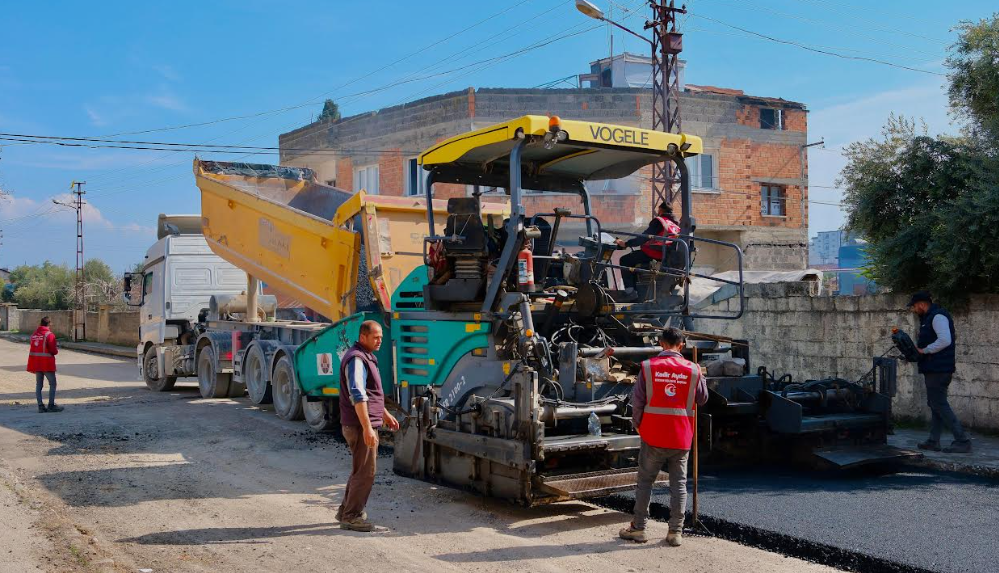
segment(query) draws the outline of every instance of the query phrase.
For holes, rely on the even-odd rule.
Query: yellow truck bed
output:
[[[363,237],[366,267],[375,298],[383,310],[389,308],[390,298],[396,287],[414,268],[423,264],[423,240],[428,231],[425,198],[368,195],[363,190],[353,194],[320,184],[311,170],[267,165],[205,161],[195,159],[194,171],[202,199],[202,231],[210,247],[216,254],[277,290],[335,321],[354,313],[356,309],[356,290]],[[433,203],[438,234],[442,233],[446,217],[446,201],[436,199]],[[483,206],[483,215],[506,216],[510,208],[505,204]]]

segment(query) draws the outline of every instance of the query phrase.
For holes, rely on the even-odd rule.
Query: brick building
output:
[[[691,168],[697,235],[738,243],[744,251],[746,270],[793,270],[807,267],[807,170],[802,164],[807,125],[804,105],[779,99],[748,96],[739,91],[687,85],[681,96],[683,131],[704,138],[705,154],[687,160]],[[619,88],[547,89],[509,89],[469,88],[335,121],[315,122],[280,136],[281,164],[314,168],[323,181],[341,188],[393,195],[422,195],[422,177],[415,160],[419,152],[446,138],[525,114],[558,115],[565,118],[647,127],[651,125],[651,90],[625,87]],[[626,179],[589,184],[593,210],[605,229],[643,230],[652,213],[651,171],[646,169]],[[541,194],[527,197],[527,212],[550,212],[557,206],[583,212],[577,196]],[[735,263],[730,251],[704,247],[698,252],[697,267],[708,272],[731,270]],[[435,198],[464,195],[472,190],[456,185],[439,185],[435,187]]]

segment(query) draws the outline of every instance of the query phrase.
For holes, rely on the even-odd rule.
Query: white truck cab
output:
[[[175,348],[192,344],[197,337],[194,327],[202,310],[208,308],[212,295],[237,295],[246,291],[247,279],[245,272],[213,254],[201,232],[201,215],[168,215],[160,214],[157,226],[157,242],[147,251],[141,273],[130,273],[125,276],[126,301],[131,305],[140,307],[139,343],[136,350],[140,373],[151,389],[166,390],[176,381],[175,369],[170,367],[170,360],[164,361],[164,354]],[[137,301],[132,293],[132,283],[141,279],[141,292]]]

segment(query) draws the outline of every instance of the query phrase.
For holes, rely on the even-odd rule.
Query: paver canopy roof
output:
[[[550,117],[529,115],[450,138],[433,146],[419,157],[425,169],[434,171],[434,181],[500,187],[509,185],[510,153],[522,136],[528,140],[522,155],[522,187],[534,190],[558,191],[579,189],[584,181],[622,178],[649,164],[667,160],[672,145],[686,156],[702,153],[702,143],[699,137],[680,134],[672,134],[627,126],[551,118],[558,121],[558,131],[550,130]],[[557,132],[557,141],[550,145]]]

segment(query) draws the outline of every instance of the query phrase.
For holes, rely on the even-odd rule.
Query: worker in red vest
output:
[[[664,256],[670,253],[673,242],[668,237],[675,238],[681,233],[681,229],[674,216],[672,208],[667,202],[662,202],[657,209],[657,216],[653,218],[648,227],[642,234],[663,237],[663,239],[649,239],[645,237],[634,237],[626,241],[617,238],[616,244],[621,248],[630,247],[640,248],[620,258],[620,266],[631,268],[648,268],[653,260],[662,261]],[[623,268],[621,272],[623,282],[626,289],[634,289],[636,284],[635,272]]]
[[[61,412],[63,408],[55,404],[56,382],[56,363],[55,356],[58,352],[55,335],[50,329],[50,318],[46,316],[41,319],[40,324],[30,339],[30,345],[28,361],[26,371],[36,373],[36,397],[39,412]],[[47,408],[43,401],[42,394],[43,384],[46,377],[49,383],[49,400]]]
[[[659,355],[642,363],[640,375],[634,386],[632,400],[633,421],[641,437],[637,486],[635,498],[634,518],[630,525],[619,532],[621,538],[642,543],[646,542],[645,526],[648,517],[652,487],[664,465],[668,467],[670,495],[671,493],[669,528],[666,543],[675,547],[681,545],[686,499],[686,476],[688,456],[692,444],[694,417],[694,404],[703,405],[709,399],[704,375],[700,366],[683,358],[681,352],[684,346],[683,334],[677,328],[665,328],[659,340],[662,351]]]

